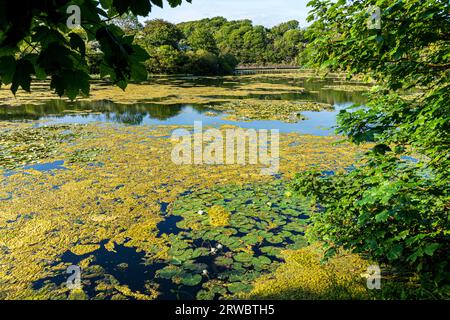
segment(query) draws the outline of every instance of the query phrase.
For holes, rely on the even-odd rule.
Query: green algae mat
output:
[[[0,299],[226,299],[243,298],[302,299],[330,297],[343,299],[364,297],[364,288],[360,274],[364,272],[365,261],[344,253],[326,265],[321,264],[320,252],[308,244],[304,235],[310,223],[308,201],[294,196],[289,190],[289,182],[296,173],[313,168],[319,169],[326,175],[349,169],[366,147],[357,148],[328,133],[318,136],[297,133],[304,128],[315,134],[322,130],[314,128],[335,117],[334,105],[364,101],[358,92],[365,90],[365,85],[347,83],[338,78],[309,81],[301,74],[267,76],[184,79],[155,78],[148,84],[132,84],[125,93],[98,82],[94,87],[91,96],[75,103],[53,99],[38,82],[32,95],[20,93],[13,99],[4,87],[0,91],[0,134]],[[274,128],[281,128],[279,173],[269,176],[261,174],[262,165],[176,165],[170,156],[175,144],[170,138],[175,129],[192,130],[193,118],[202,115],[205,130],[214,127],[222,132],[231,128],[256,128],[263,123]],[[75,289],[67,285],[74,269],[79,271],[80,286]]]
[[[349,145],[337,143],[338,137],[319,137],[287,133],[280,136],[280,173],[275,176],[261,176],[259,165],[229,165],[225,166],[191,165],[177,166],[169,159],[174,142],[167,137],[180,126],[129,126],[108,124],[36,126],[24,123],[3,123],[0,127],[0,172],[2,176],[0,198],[0,295],[2,299],[65,299],[69,298],[112,299],[201,299],[228,298],[251,291],[255,280],[276,270],[284,260],[282,250],[295,250],[305,246],[304,231],[308,224],[307,207],[304,200],[295,198],[286,188],[286,183],[295,173],[315,166],[326,172],[346,169],[360,151]],[[73,264],[81,267],[82,290],[69,290],[66,285],[67,268]]]

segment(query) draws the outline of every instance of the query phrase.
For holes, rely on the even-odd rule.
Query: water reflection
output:
[[[4,106],[0,106],[0,120],[39,120],[46,117],[57,118],[69,118],[74,116],[89,117],[98,114],[104,114],[109,121],[113,122],[131,124],[141,124],[144,118],[148,116],[154,119],[165,120],[175,116],[181,112],[183,105],[172,105],[169,107],[165,105],[151,104],[118,104],[106,100],[91,102],[82,101],[78,102],[69,102],[62,100],[51,100],[41,105],[24,105],[12,107]]]
[[[238,125],[245,128],[266,129],[278,129],[282,132],[295,132],[318,135],[328,135],[334,133],[332,128],[336,123],[336,116],[339,111],[353,104],[364,104],[365,98],[361,92],[354,92],[330,90],[323,88],[329,84],[339,84],[340,82],[328,80],[320,80],[310,81],[303,79],[290,79],[269,77],[262,82],[290,84],[303,87],[306,91],[280,93],[276,94],[263,92],[240,97],[219,97],[215,96],[210,98],[278,100],[294,101],[307,100],[333,104],[335,111],[309,112],[302,112],[308,119],[297,123],[285,123],[278,121],[228,121],[223,119],[226,114],[215,112],[215,117],[205,113],[213,110],[204,105],[180,104],[171,105],[154,103],[120,104],[107,100],[91,102],[81,101],[73,102],[57,99],[48,101],[42,105],[0,106],[0,120],[12,121],[17,120],[45,120],[35,125],[52,124],[106,122],[133,125],[193,125],[193,121],[202,121],[204,126],[216,126],[227,124]],[[201,85],[229,87],[231,89],[235,86],[250,83],[255,80],[243,78],[235,82],[229,79],[217,78],[195,78],[189,79],[171,80],[172,86],[174,81],[177,86],[197,86]]]

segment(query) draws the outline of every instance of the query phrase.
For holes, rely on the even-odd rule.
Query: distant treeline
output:
[[[214,75],[229,74],[233,72],[237,65],[252,66],[277,65],[298,65],[300,54],[306,45],[305,30],[301,29],[298,21],[289,21],[270,28],[258,25],[254,26],[251,20],[229,21],[222,17],[182,23],[176,25],[163,20],[151,20],[142,25],[134,16],[125,16],[112,21],[127,33],[135,36],[135,41],[146,49],[151,57],[146,63],[149,72],[153,74],[177,74]],[[92,62],[92,71],[97,72],[96,58]],[[91,49],[95,51],[95,43]]]

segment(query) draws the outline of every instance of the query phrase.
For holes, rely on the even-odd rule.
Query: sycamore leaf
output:
[[[16,61],[13,56],[3,56],[5,57],[0,57],[0,79],[3,84],[9,84],[12,82],[16,68]]]
[[[31,75],[34,74],[34,68],[31,62],[27,60],[23,59],[19,60],[17,63],[12,81],[11,90],[15,96],[19,86],[26,91],[30,93]]]

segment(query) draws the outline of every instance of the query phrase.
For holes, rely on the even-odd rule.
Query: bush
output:
[[[150,73],[157,74],[174,74],[182,72],[188,60],[188,59],[185,53],[168,45],[164,45],[159,47],[153,48],[149,51],[150,58],[145,63],[147,69]]]
[[[294,190],[313,199],[318,205],[318,210],[312,214],[312,224],[307,234],[310,241],[321,240],[326,241],[327,256],[332,256],[340,246],[355,252],[368,255],[379,264],[386,264],[393,267],[401,278],[409,278],[413,272],[418,275],[417,284],[422,285],[422,292],[417,292],[418,297],[422,297],[426,291],[434,293],[424,297],[439,296],[448,289],[445,284],[448,280],[447,266],[449,241],[446,235],[448,231],[448,212],[446,208],[447,203],[444,185],[435,184],[431,177],[423,179],[424,171],[416,171],[413,163],[399,161],[394,155],[382,155],[349,173],[326,177],[317,172],[307,172],[298,175],[293,185]]]
[[[224,54],[220,56],[219,57],[219,69],[220,67],[221,74],[226,75],[233,74],[239,62],[238,61],[235,56],[234,56],[230,54]]]
[[[380,90],[372,92],[365,107],[339,113],[337,133],[345,135],[354,143],[372,142],[375,146],[359,162],[352,171],[330,177],[323,177],[320,172],[308,172],[298,175],[293,185],[295,190],[311,198],[318,205],[309,234],[311,239],[319,239],[326,242],[330,257],[340,246],[366,255],[382,264],[387,263],[400,277],[416,279],[416,298],[448,298],[450,278],[448,259],[450,246],[449,193],[450,160],[449,155],[450,135],[450,87],[448,55],[449,47],[445,39],[449,38],[448,1],[382,1],[382,29],[370,29],[367,24],[367,10],[373,3],[369,0],[353,2],[340,1],[336,2],[312,0],[309,20],[314,21],[308,29],[309,45],[306,52],[313,66],[335,71],[347,70],[350,77],[355,74],[365,74],[378,81]],[[421,92],[409,97],[401,96],[410,88],[420,88]]]
[[[186,67],[186,72],[191,73],[195,75],[225,75],[233,73],[237,65],[237,61],[235,57],[231,55],[227,54],[220,56],[218,56],[210,52],[203,50],[199,50],[195,52],[188,52],[190,63]]]

